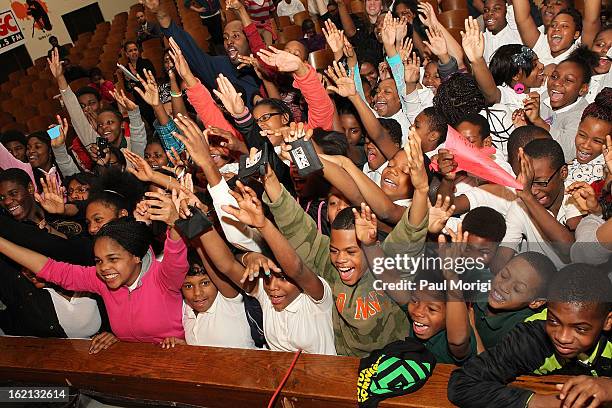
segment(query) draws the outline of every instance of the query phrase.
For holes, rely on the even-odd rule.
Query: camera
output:
[[[97,137],[96,143],[98,148],[98,157],[102,159],[106,157],[106,153],[103,151],[109,147],[109,143],[107,139],[103,137]]]

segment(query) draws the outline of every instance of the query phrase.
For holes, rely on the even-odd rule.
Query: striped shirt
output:
[[[265,0],[261,3],[258,3],[257,0],[245,0],[244,4],[252,20],[258,25],[268,22],[272,18],[272,14],[275,10],[275,6],[272,0]]]

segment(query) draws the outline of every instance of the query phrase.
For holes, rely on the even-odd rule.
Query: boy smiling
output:
[[[612,328],[611,300],[612,296],[612,284],[604,272],[586,264],[572,264],[558,272],[548,288],[548,307],[547,320],[522,323],[506,336],[496,347],[477,356],[452,373],[448,387],[448,399],[459,406],[480,407],[490,406],[517,407],[561,406],[568,407],[598,406],[612,400],[612,378],[602,378],[612,376],[612,346],[605,332]],[[577,376],[557,385],[558,395],[544,395],[528,390],[506,386],[517,377],[526,374],[544,375],[551,374],[564,374]]]

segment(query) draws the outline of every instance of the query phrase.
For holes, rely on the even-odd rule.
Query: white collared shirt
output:
[[[512,29],[508,23],[502,30],[496,34],[494,34],[487,29],[484,31],[485,47],[483,57],[489,66],[489,64],[493,55],[501,46],[509,44],[522,44],[522,42],[518,29]]]
[[[612,87],[612,77],[607,73],[603,74],[593,75],[590,82],[589,86],[589,90],[585,98],[588,103],[593,103],[596,97],[600,91],[607,87]]]
[[[184,303],[182,321],[185,332],[185,337],[187,344],[201,346],[255,349],[256,347],[252,338],[246,314],[242,295],[238,294],[235,298],[226,298],[218,291],[215,299],[207,311],[196,314],[190,306]]]
[[[364,165],[362,170],[364,174],[380,187],[381,187],[382,179],[382,173],[389,163],[388,161],[384,162],[378,169],[372,170],[370,167],[368,162],[366,161]]]
[[[316,354],[336,355],[332,318],[332,311],[335,307],[330,286],[323,278],[319,277],[324,287],[324,294],[321,300],[316,301],[304,293],[300,293],[284,310],[280,311],[275,310],[264,288],[263,278],[260,278],[256,290],[253,295],[259,302],[262,308],[264,331],[267,342],[272,351],[279,351],[294,352],[301,348],[305,353]]]
[[[45,287],[44,289],[48,291],[51,297],[59,323],[66,334],[68,338],[83,338],[88,339],[99,331],[101,324],[101,318],[98,306],[96,300],[90,297],[76,293],[69,300],[64,297],[51,288]]]
[[[573,103],[565,107],[555,110],[553,110],[550,104],[550,97],[541,98],[540,115],[543,120],[550,124],[550,135],[560,144],[563,149],[566,163],[571,161],[576,157],[575,141],[575,137],[579,126],[582,113],[588,104],[584,98],[580,97]]]
[[[522,200],[516,199],[511,205],[506,218],[507,230],[505,237],[500,245],[512,249],[518,253],[529,251],[539,252],[547,256],[555,265],[559,269],[567,265],[560,258],[555,251],[551,243],[544,239],[541,231],[532,220]],[[563,202],[556,217],[557,221],[563,225],[570,219],[582,215],[578,207],[574,204],[571,195],[564,195]]]
[[[552,56],[546,33],[541,33],[536,43],[533,48],[533,50],[538,57],[540,62],[545,66],[552,64],[558,64],[567,58],[581,43],[581,38],[579,38],[564,52],[556,57]]]

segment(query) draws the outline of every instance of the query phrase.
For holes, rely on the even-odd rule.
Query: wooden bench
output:
[[[0,337],[0,382],[21,382],[64,385],[68,384],[79,389],[131,398],[173,402],[208,407],[265,407],[290,365],[294,355],[290,353],[205,347],[181,346],[166,351],[154,344],[118,343],[96,355],[88,354],[90,342],[84,340],[45,339]],[[359,359],[353,358],[302,354],[281,393],[292,400],[294,408],[304,407],[317,408],[356,407],[356,382]],[[383,401],[379,407],[452,407],[447,398],[447,380],[455,367],[450,365],[438,365],[426,385],[416,393]],[[514,385],[553,394],[555,384],[564,380],[558,376],[520,378]]]

